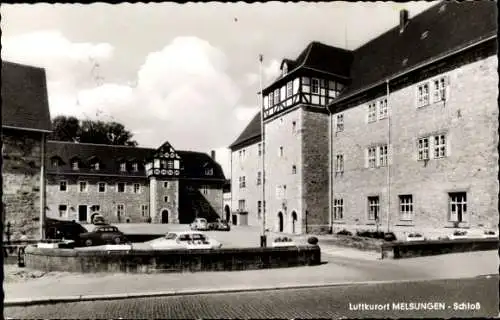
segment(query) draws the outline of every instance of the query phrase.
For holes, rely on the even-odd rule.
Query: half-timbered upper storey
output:
[[[264,118],[268,119],[282,112],[301,104],[305,104],[311,107],[321,109],[325,109],[326,105],[334,100],[345,87],[348,83],[349,77],[349,67],[352,59],[352,55],[350,51],[326,45],[319,42],[312,42],[306,48],[297,58],[296,60],[284,59],[281,64],[281,75],[269,86],[263,90],[264,103]]]

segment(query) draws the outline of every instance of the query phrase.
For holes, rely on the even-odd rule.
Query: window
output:
[[[243,149],[242,152],[243,159],[246,159],[246,149]]]
[[[297,169],[296,165],[292,165],[292,174],[296,174],[297,173]]]
[[[72,163],[72,169],[75,170],[79,170],[79,162],[76,160],[75,159]]]
[[[119,218],[125,214],[125,208],[123,204],[118,204],[116,208],[117,208],[116,213],[118,218]]]
[[[284,153],[284,151],[283,146],[280,146],[279,151],[279,156],[282,157],[283,157]]]
[[[138,172],[139,171],[139,167],[138,163],[133,163],[132,165],[132,169],[134,172]]]
[[[138,183],[134,183],[133,187],[134,193],[137,193],[135,194],[141,193],[141,185]]]
[[[238,210],[241,211],[245,211],[245,200],[239,200],[238,203]]]
[[[88,190],[88,186],[86,181],[80,181],[79,184],[79,192],[87,192]]]
[[[106,183],[104,182],[99,182],[98,185],[98,192],[100,193],[104,193],[106,190]]]
[[[466,192],[458,192],[454,193],[449,193],[449,220],[453,222],[463,222],[465,219],[465,215],[467,212],[467,201]]]
[[[205,169],[205,175],[209,176],[213,176],[213,168],[207,168],[209,169]]]
[[[120,183],[117,184],[117,191],[120,193],[124,193],[125,191],[125,183],[120,182]]]
[[[274,104],[274,97],[273,92],[271,92],[268,97],[269,101],[269,106],[273,106]]]
[[[164,202],[167,203],[168,203],[169,197],[168,196],[164,196]]]
[[[371,168],[375,168],[376,166],[376,147],[371,147],[369,148],[368,149],[368,167]]]
[[[143,217],[148,216],[149,216],[149,209],[148,205],[141,205],[141,214]]]
[[[440,78],[435,79],[432,81],[433,97],[433,101],[434,103],[446,100],[447,86],[447,77],[442,77]]]
[[[387,166],[388,160],[388,146],[386,145],[381,145],[383,146],[379,146],[379,166],[383,167],[386,166]]]
[[[55,159],[52,159],[51,162],[53,168],[57,168],[59,165],[59,161],[56,157]]]
[[[63,192],[67,191],[67,181],[60,181],[59,184],[59,190],[61,191],[65,191]]]
[[[425,137],[426,138],[420,138],[418,141],[418,160],[428,160],[429,158],[429,138]]]
[[[292,96],[293,92],[293,86],[291,81],[287,83],[286,90],[286,96],[287,98]]]
[[[59,217],[67,217],[67,205],[59,205],[58,212],[59,210]]]
[[[440,135],[438,135],[434,136],[434,158],[441,158],[446,157],[446,138],[444,134]]]
[[[120,164],[120,171],[122,172],[126,172],[126,163],[124,162]]]
[[[377,114],[376,109],[377,111],[376,103],[372,103],[368,105],[368,122],[375,122],[376,120]]]
[[[258,156],[261,156],[262,154],[262,145],[260,142],[258,145]]]
[[[95,164],[94,162],[91,168],[92,168],[92,169],[97,171],[100,170],[100,164],[99,162],[95,162]]]
[[[164,183],[163,181],[163,186],[164,188],[168,188],[168,183],[166,180]]]
[[[400,220],[413,220],[413,202],[412,195],[400,195],[399,198],[399,204]]]
[[[160,169],[166,169],[167,167],[167,161],[163,159],[161,160],[160,161]]]
[[[344,169],[344,163],[343,154],[339,154],[336,156],[336,160],[335,171],[337,173],[343,173]]]
[[[208,189],[209,189],[207,185],[203,185],[202,188],[202,193],[205,195],[209,194],[208,193]]]
[[[343,199],[341,198],[339,199],[334,199],[333,212],[333,219],[336,220],[342,220],[343,218],[343,210],[344,208],[343,203]]]
[[[388,110],[387,99],[385,98],[379,101],[379,119],[383,119],[388,117]]]
[[[417,107],[421,107],[426,106],[429,104],[429,85],[428,83],[424,83],[418,86],[417,87]]]
[[[379,217],[378,216],[380,209],[379,197],[378,196],[374,196],[372,197],[368,197],[368,219],[371,220],[378,220]]]
[[[320,85],[319,79],[313,78],[312,79],[311,85],[312,83],[311,89],[311,93],[315,94],[319,94],[320,90],[319,89],[319,83]]]
[[[262,174],[259,170],[257,173],[257,185],[261,185],[262,181]]]
[[[280,102],[280,94],[279,96],[280,90],[278,89],[277,88],[274,92],[274,103],[276,104]]]
[[[245,188],[246,186],[245,180],[245,176],[240,176],[239,179],[239,187],[241,188]]]
[[[258,219],[261,219],[262,217],[262,201],[258,200],[260,201],[257,201],[257,207]]]
[[[173,161],[174,165],[174,169],[176,170],[180,169],[180,162],[179,160],[175,160]]]
[[[292,124],[292,133],[296,133],[296,121],[293,121]]]
[[[344,131],[344,115],[342,114],[338,114],[336,118],[336,132],[340,132]]]
[[[167,169],[173,169],[173,165],[174,167],[173,162],[172,160],[171,160],[167,162]]]

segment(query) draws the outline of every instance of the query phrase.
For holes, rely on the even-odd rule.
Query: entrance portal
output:
[[[79,205],[78,208],[78,220],[81,221],[87,221],[87,205]]]
[[[284,221],[283,220],[283,216],[282,212],[280,212],[278,213],[279,227],[279,232],[283,232]]]
[[[226,205],[224,209],[225,213],[225,219],[228,223],[230,220],[230,209],[228,205]]]
[[[167,224],[168,222],[168,210],[163,210],[161,214],[161,223],[163,224]]]
[[[295,211],[293,211],[292,214],[292,233],[296,233],[296,227],[297,215]]]

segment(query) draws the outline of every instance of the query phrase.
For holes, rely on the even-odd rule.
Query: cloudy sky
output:
[[[156,147],[167,140],[179,150],[217,151],[217,158],[229,177],[229,158],[226,147],[235,139],[258,110],[259,70],[258,55],[264,54],[262,78],[265,87],[277,75],[281,58],[294,58],[313,40],[348,49],[354,49],[398,24],[400,8],[408,9],[411,17],[435,4],[422,1],[403,3],[379,2],[268,3],[252,4],[241,3],[178,4],[172,3],[111,5],[100,3],[89,5],[62,4],[2,5],[0,9],[2,17],[2,59],[46,68],[51,116],[72,115],[82,119],[86,118],[119,121],[134,133],[134,137],[142,146]]]

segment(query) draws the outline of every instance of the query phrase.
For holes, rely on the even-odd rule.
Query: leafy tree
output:
[[[73,141],[77,142],[114,145],[118,145],[137,146],[137,142],[132,140],[133,134],[125,128],[122,124],[115,122],[109,122],[89,120],[80,121],[74,117],[58,116],[52,120],[52,128],[53,132],[50,136],[50,139],[64,141]]]

